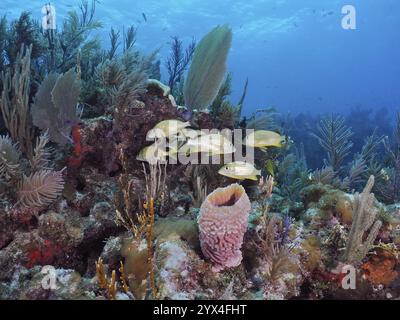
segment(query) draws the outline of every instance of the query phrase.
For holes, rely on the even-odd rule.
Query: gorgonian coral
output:
[[[238,266],[242,260],[241,247],[243,243],[243,238],[248,226],[248,216],[251,209],[251,204],[247,195],[243,187],[237,184],[233,184],[225,188],[219,188],[209,195],[201,206],[198,221],[200,232],[200,242],[202,251],[205,257],[209,259],[213,264],[213,271],[218,272],[226,268]]]
[[[170,45],[170,55],[166,62],[166,65],[169,76],[168,84],[172,92],[174,92],[175,86],[182,81],[183,75],[189,64],[192,59],[196,47],[196,43],[193,39],[185,51],[183,48],[183,42],[177,37],[172,37]]]
[[[42,82],[38,92],[35,97],[31,112],[34,125],[43,130],[48,130],[50,140],[63,146],[69,142],[72,127],[78,124],[80,120],[77,114],[77,106],[81,87],[78,76],[74,69],[70,69],[67,73],[60,75],[53,73],[49,74],[46,79]]]
[[[50,161],[52,149],[46,146],[49,140],[46,132],[38,137],[34,149],[34,153],[30,162],[30,166],[26,165],[27,161],[22,159],[20,151],[9,136],[0,136],[0,187],[0,199],[7,199],[11,202],[17,201],[13,206],[14,209],[26,208],[24,209],[42,208],[46,207],[55,201],[61,194],[64,188],[63,171],[53,171]]]
[[[34,135],[34,131],[30,115],[30,105],[29,101],[30,97],[31,59],[32,46],[27,47],[22,46],[17,56],[16,61],[13,66],[8,68],[6,72],[2,72],[0,76],[0,82],[3,88],[0,94],[0,110],[6,127],[9,132],[13,142],[18,143],[21,150],[30,160],[33,154],[33,148],[32,143]]]
[[[379,211],[373,206],[376,200],[374,194],[370,193],[375,183],[375,176],[371,176],[362,194],[356,193],[354,197],[353,221],[348,241],[344,255],[344,260],[350,263],[360,261],[365,257],[372,246],[378,234],[379,230],[382,225],[382,222],[375,219]]]
[[[326,150],[328,154],[328,158],[325,164],[331,166],[336,173],[342,168],[342,163],[350,153],[353,146],[353,144],[350,140],[353,134],[350,128],[346,126],[345,122],[345,118],[341,116],[336,116],[332,115],[329,117],[322,119],[318,127],[319,134],[311,134],[316,138],[317,138],[320,145]]]
[[[186,107],[190,110],[203,110],[209,107],[216,97],[220,88],[226,73],[226,63],[232,40],[232,31],[228,26],[224,25],[215,28],[200,41],[194,53],[192,63],[187,76],[184,87],[184,94]]]

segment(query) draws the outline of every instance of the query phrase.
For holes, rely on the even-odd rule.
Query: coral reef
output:
[[[109,33],[109,44],[106,48],[90,33],[102,26],[95,18],[96,1],[82,1],[77,11],[70,11],[58,30],[42,30],[26,11],[16,20],[0,19],[0,110],[0,299],[103,299],[122,300],[169,299],[399,299],[400,199],[400,113],[393,130],[383,108],[374,112],[355,109],[346,117],[333,115],[329,117],[302,114],[292,118],[279,114],[277,109],[268,107],[255,111],[248,119],[241,115],[249,83],[247,80],[238,104],[230,102],[232,78],[225,68],[233,34],[228,26],[217,26],[196,45],[193,40],[185,49],[183,40],[172,38],[170,54],[164,62],[168,72],[167,79],[161,80],[158,50],[145,57],[136,47],[137,28],[131,25],[123,31],[112,28]],[[164,163],[157,158],[153,164],[139,157],[141,150],[155,144],[149,134],[159,124],[182,122],[185,128],[166,133],[168,141],[181,138],[182,146],[190,134],[201,135],[201,129],[271,130],[280,138],[279,145],[255,150],[255,163],[250,166],[261,179],[232,184],[232,178],[218,174],[223,165]],[[356,289],[346,290],[343,281],[349,278],[346,269],[353,272]],[[169,145],[166,158],[170,159],[180,152]]]

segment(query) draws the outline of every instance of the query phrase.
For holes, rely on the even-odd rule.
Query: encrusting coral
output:
[[[248,216],[251,209],[250,201],[243,187],[237,184],[224,188],[219,188],[209,195],[201,206],[198,221],[200,232],[200,241],[202,251],[206,258],[210,259],[213,264],[213,271],[218,272],[226,268],[236,267],[241,264],[242,258],[241,247],[243,242],[243,238],[248,226]]]

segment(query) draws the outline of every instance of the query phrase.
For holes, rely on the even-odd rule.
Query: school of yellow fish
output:
[[[165,163],[168,157],[177,157],[178,153],[188,156],[195,154],[204,153],[210,156],[219,156],[235,153],[236,149],[230,140],[221,133],[208,133],[190,128],[190,122],[184,122],[177,120],[163,120],[147,133],[147,141],[155,140],[153,144],[142,149],[138,155],[137,160],[155,164],[159,162]],[[262,130],[256,130],[245,137],[242,144],[254,148],[258,148],[264,151],[271,147],[282,148],[286,142],[286,137],[272,131]],[[238,180],[257,180],[261,174],[261,170],[257,170],[253,164],[241,161],[235,161],[225,165],[219,170],[219,174],[231,178]]]

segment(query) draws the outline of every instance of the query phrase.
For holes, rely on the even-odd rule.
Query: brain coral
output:
[[[243,242],[243,238],[248,226],[248,216],[251,209],[251,204],[247,195],[243,187],[237,184],[233,184],[225,188],[219,188],[209,195],[201,206],[198,221],[200,233],[200,240],[202,252],[213,264],[213,271],[218,272],[226,268],[238,266],[241,262],[242,258],[242,254],[240,250]]]

